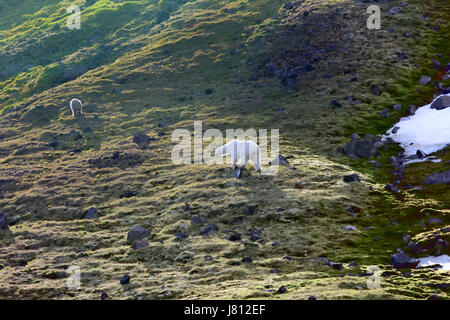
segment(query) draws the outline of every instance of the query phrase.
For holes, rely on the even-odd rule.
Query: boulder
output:
[[[139,225],[136,225],[128,232],[127,241],[131,243],[137,240],[140,240],[150,235],[150,231],[147,229]]]
[[[5,213],[4,212],[0,212],[0,230],[9,230],[7,219],[7,217]]]
[[[416,268],[419,263],[419,260],[410,257],[405,253],[401,250],[399,250],[397,254],[391,255],[391,260],[392,264],[395,269],[414,268]]]
[[[92,208],[88,209],[85,215],[85,218],[88,219],[92,219],[96,217],[98,213],[99,212],[95,209],[97,208],[91,207]]]
[[[441,96],[435,100],[433,102],[431,105],[431,109],[441,110],[444,109],[448,107],[450,107],[450,96],[442,95],[444,96]]]
[[[120,284],[123,285],[128,284],[130,281],[130,276],[127,274],[126,274],[120,278]]]
[[[424,85],[425,85],[431,82],[431,78],[428,76],[422,75],[420,79],[419,80],[419,84]]]
[[[139,132],[135,134],[133,138],[133,142],[138,145],[139,148],[143,149],[147,148],[150,142],[151,140],[152,142],[152,138],[141,132]]]
[[[450,170],[446,170],[448,171],[441,172],[437,172],[433,173],[426,177],[423,183],[428,185],[443,184],[450,184]]]
[[[363,140],[356,134],[352,134],[351,141],[347,143],[344,147],[344,153],[353,158],[357,157],[358,158],[368,158],[379,155],[378,147],[381,146],[379,139],[373,136],[367,135]]]
[[[361,181],[358,175],[356,174],[350,174],[352,175],[348,175],[344,176],[343,181],[348,183],[353,182],[359,182]]]
[[[133,250],[139,250],[145,248],[149,246],[149,244],[147,240],[137,240],[139,241],[134,241],[131,247],[132,247]]]

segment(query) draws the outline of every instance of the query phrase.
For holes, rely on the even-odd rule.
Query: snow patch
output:
[[[400,119],[400,121],[387,131],[387,135],[383,138],[389,137],[400,144],[405,151],[405,157],[414,156],[419,149],[426,154],[431,154],[446,147],[450,142],[450,108],[446,108],[441,110],[431,109],[431,103],[417,109],[414,115],[406,117]],[[392,134],[392,130],[398,126],[397,132]],[[428,160],[429,157],[419,160],[422,161]],[[450,97],[450,94],[445,95]],[[432,161],[439,161],[437,159]],[[440,97],[439,95],[435,100]]]
[[[418,265],[418,267],[430,266],[433,265],[438,264],[442,266],[442,270],[450,270],[450,256],[446,255],[442,255],[435,257],[436,256],[431,256],[418,259],[420,261]]]

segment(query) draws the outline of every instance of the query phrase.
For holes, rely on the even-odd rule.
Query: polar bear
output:
[[[236,140],[232,140],[232,141],[219,148],[215,150],[215,156],[224,156],[231,155],[233,170],[237,165],[239,160],[244,168],[247,164],[247,160],[253,163],[255,167],[256,171],[261,171],[261,159],[260,150],[257,144],[250,140],[242,141]]]
[[[81,101],[77,99],[72,99],[70,103],[70,107],[72,112],[72,116],[74,116],[79,113],[79,114],[83,114],[82,109],[83,109],[83,105]]]

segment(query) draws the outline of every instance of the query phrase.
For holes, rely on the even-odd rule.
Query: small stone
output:
[[[123,285],[128,284],[130,281],[130,276],[127,274],[126,274],[120,278],[120,284]]]
[[[357,230],[356,227],[355,227],[351,225],[345,225],[347,226],[343,226],[342,229],[344,230],[351,231],[355,231]]]
[[[135,225],[128,233],[127,240],[129,242],[133,242],[137,240],[140,240],[150,235],[150,231],[147,229],[139,225]]]
[[[411,33],[409,31],[405,31],[407,32],[403,33],[403,36],[407,38],[411,38]]]
[[[149,244],[147,240],[137,240],[139,241],[134,241],[131,247],[132,247],[133,250],[139,250],[145,248],[149,246]]]
[[[388,11],[388,14],[392,15],[404,13],[404,10],[397,6],[396,6],[392,8]]]
[[[383,118],[387,118],[389,117],[389,113],[388,110],[384,109],[386,110],[383,110],[379,112],[378,111],[378,115],[379,115]]]
[[[418,108],[414,105],[410,105],[408,109],[409,116],[410,115],[414,115],[416,113],[417,109]]]
[[[283,286],[282,286],[278,289],[277,293],[280,294],[282,294],[287,292],[287,289]]]
[[[244,215],[248,216],[249,215],[253,215],[256,209],[256,206],[252,205],[249,205],[246,209],[244,213]]]
[[[239,233],[234,233],[230,236],[229,236],[228,240],[231,241],[237,241],[241,240],[241,234]]]
[[[361,181],[358,175],[356,174],[350,174],[352,175],[348,175],[344,176],[343,181],[347,183],[355,182],[359,182]]]
[[[371,90],[371,91],[374,95],[379,96],[381,95],[381,91],[379,87],[377,86],[379,85],[372,85]]]
[[[309,296],[308,300],[311,301],[317,300],[315,296]]]
[[[332,99],[334,100],[331,100],[330,104],[333,109],[340,108],[342,108],[342,104],[337,101],[338,100]]]
[[[85,215],[85,218],[88,219],[92,219],[96,217],[98,212],[96,209],[97,208],[91,207],[92,208],[88,209]]]
[[[433,109],[440,110],[450,107],[450,96],[444,95],[443,95],[433,101],[430,108]]]
[[[295,182],[295,188],[299,189],[303,189],[306,185],[307,184],[303,181],[299,180]]]
[[[399,193],[401,192],[399,188],[396,186],[390,183],[389,183],[385,185],[384,189],[390,192],[395,193]]]
[[[108,294],[104,292],[102,292],[101,295],[101,300],[105,300],[109,298]]]
[[[147,148],[149,144],[152,139],[148,136],[145,134],[141,132],[139,132],[135,134],[133,138],[133,142],[138,145],[139,148],[143,149]]]
[[[208,219],[203,217],[201,217],[197,215],[193,215],[190,220],[191,224],[204,224],[208,222]]]
[[[183,240],[189,237],[189,236],[186,232],[182,231],[181,231],[177,233],[176,236],[176,240]]]
[[[429,219],[428,219],[427,223],[428,225],[437,224],[442,224],[443,222],[444,221],[438,218],[431,218]]]
[[[419,264],[419,260],[414,259],[405,254],[402,250],[399,250],[397,254],[391,255],[391,260],[393,267],[397,269],[410,268],[414,268]]]
[[[349,263],[348,266],[350,268],[360,268],[360,266],[354,261],[353,261]]]
[[[4,212],[0,212],[0,230],[9,230],[8,222],[7,221],[7,217],[5,213]]]
[[[215,234],[219,229],[217,225],[215,224],[210,224],[210,225],[203,227],[200,233],[200,235],[205,236],[209,236]]]
[[[422,151],[421,150],[417,150],[416,153],[416,154],[419,159],[423,159],[426,158],[426,154]]]
[[[425,85],[431,82],[431,78],[428,76],[422,75],[420,79],[419,80],[419,84],[424,85]]]
[[[398,111],[402,109],[402,105],[400,104],[394,104],[392,108],[394,109],[392,110]]]
[[[329,262],[329,266],[336,270],[342,270],[344,267],[342,263],[336,262]]]
[[[250,257],[244,257],[241,261],[244,263],[252,263],[252,258]]]

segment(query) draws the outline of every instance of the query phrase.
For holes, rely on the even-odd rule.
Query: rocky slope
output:
[[[448,184],[429,185],[422,183],[430,174],[447,170],[450,159],[448,148],[440,152],[441,163],[398,164],[400,148],[392,143],[381,143],[378,137],[416,106],[428,103],[445,83],[446,66],[449,61],[449,4],[436,1],[378,1],[383,13],[381,30],[366,29],[368,1],[301,1],[289,3],[275,0],[235,1],[77,1],[82,9],[82,29],[69,31],[66,27],[68,1],[51,0],[43,1],[3,1],[0,9],[7,18],[0,22],[0,212],[0,238],[0,298],[99,299],[103,291],[112,299],[259,298],[276,299],[373,299],[448,298],[448,271],[432,269],[394,269],[390,256],[400,248],[412,257],[448,252],[449,196]],[[227,165],[176,165],[171,162],[172,130],[183,128],[193,131],[193,120],[203,120],[203,129],[254,128],[280,128],[280,152],[289,159],[276,176],[261,176],[250,168],[237,180]],[[74,290],[66,287],[70,265],[81,269],[81,288]],[[76,96],[86,104],[83,116],[72,117],[68,102]],[[366,283],[373,270],[370,266],[379,267],[382,287],[369,289]],[[431,77],[425,85],[418,82],[423,75]],[[127,273],[130,281],[119,281]]]

